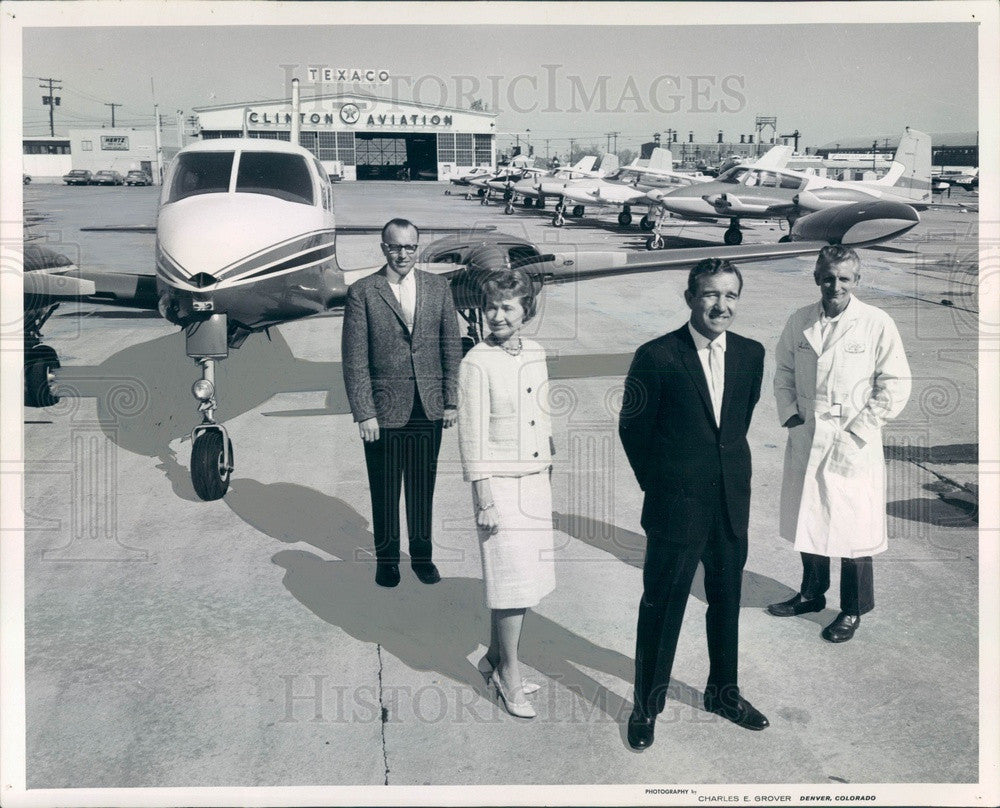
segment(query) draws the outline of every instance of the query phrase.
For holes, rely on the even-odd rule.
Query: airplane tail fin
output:
[[[596,156],[592,155],[588,155],[583,157],[574,164],[570,170],[586,172],[592,170],[597,160]]]
[[[891,184],[897,194],[911,201],[929,201],[931,197],[931,140],[929,135],[907,127],[901,138],[888,176],[893,175],[893,181],[879,184]]]
[[[792,147],[783,145],[774,145],[753,164],[755,168],[774,170],[779,170],[785,167],[793,151]]]
[[[653,151],[649,160],[649,168],[654,169],[658,169],[673,170],[673,165],[672,154],[670,150],[656,147]]]
[[[617,155],[610,153],[606,153],[601,157],[600,166],[601,171],[606,175],[616,171],[619,167],[619,161]]]

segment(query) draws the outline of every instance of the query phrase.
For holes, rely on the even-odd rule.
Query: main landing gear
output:
[[[47,407],[56,404],[59,400],[54,391],[55,372],[61,365],[56,351],[49,346],[42,344],[41,328],[59,304],[55,303],[48,306],[43,309],[25,312],[24,352],[24,404],[28,407]]]
[[[743,239],[742,233],[739,226],[739,222],[738,218],[731,218],[729,227],[724,234],[724,242],[726,245],[733,246],[741,244]]]
[[[228,356],[227,329],[227,317],[223,314],[216,314],[186,326],[187,354],[202,367],[202,377],[192,385],[192,393],[199,402],[198,410],[202,415],[202,422],[191,431],[192,446],[190,475],[195,492],[203,500],[210,501],[220,499],[228,489],[234,466],[233,447],[226,428],[215,420],[217,405],[215,395],[215,362]]]
[[[623,211],[619,213],[617,219],[619,226],[627,228],[631,225],[633,219],[630,207],[628,206],[624,206]]]

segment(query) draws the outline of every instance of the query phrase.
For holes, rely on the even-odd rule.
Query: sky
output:
[[[465,107],[476,97],[498,114],[497,131],[521,134],[540,149],[549,138],[553,149],[567,147],[569,137],[605,145],[607,132],[619,131],[618,146],[634,148],[657,131],[694,132],[696,142],[714,142],[720,129],[728,142],[754,132],[755,115],[776,116],[779,135],[799,129],[802,146],[817,146],[844,138],[899,134],[905,125],[927,132],[977,131],[977,29],[974,23],[852,24],[790,25],[394,25],[337,25],[211,27],[25,28],[23,40],[23,110],[25,135],[48,135],[48,109],[42,105],[38,78],[60,79],[62,105],[55,110],[57,135],[71,128],[110,124],[112,101],[118,125],[149,126],[153,119],[154,90],[160,111],[172,122],[178,110],[190,115],[193,107],[288,97],[293,75],[303,80],[303,97],[317,88],[308,80],[308,67],[385,69],[393,83],[360,89],[432,104]],[[325,84],[325,92],[349,89],[354,85]]]

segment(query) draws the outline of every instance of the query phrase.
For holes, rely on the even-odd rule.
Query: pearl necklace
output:
[[[517,344],[516,348],[509,348],[506,342],[502,343],[493,338],[492,341],[506,353],[513,357],[520,355],[523,349],[523,343],[519,335],[517,338]]]

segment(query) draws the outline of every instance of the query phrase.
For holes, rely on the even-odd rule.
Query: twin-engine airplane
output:
[[[191,479],[198,496],[208,501],[225,495],[234,466],[233,446],[225,426],[216,421],[215,365],[255,333],[276,325],[344,306],[349,283],[380,268],[342,270],[336,258],[332,186],[322,165],[309,151],[286,142],[252,139],[220,139],[201,142],[181,150],[166,171],[156,229],[155,275],[133,275],[81,270],[51,254],[25,265],[25,402],[40,407],[56,401],[58,357],[53,349],[41,344],[41,326],[61,300],[111,303],[155,310],[185,332],[187,354],[202,370],[192,389],[203,420],[192,431]],[[544,250],[525,240],[497,233],[449,237],[431,243],[421,254],[421,268],[449,278],[457,307],[468,325],[470,342],[482,337],[479,290],[482,277],[503,266],[522,266],[537,286],[633,273],[688,269],[704,257],[720,257],[745,262],[815,253],[828,243],[868,245],[886,241],[913,228],[920,219],[912,207],[892,202],[872,202],[847,206],[798,219],[787,244],[670,250],[662,253],[584,252],[569,246],[560,252]]]
[[[708,183],[663,193],[653,190],[649,196],[658,202],[664,211],[677,216],[694,219],[730,219],[723,241],[729,246],[742,243],[739,219],[786,219],[790,227],[800,215],[848,204],[880,200],[903,203],[919,209],[931,206],[931,143],[929,135],[906,127],[887,175],[875,181],[840,181],[786,169],[772,169],[759,165],[734,167]],[[649,247],[656,250],[663,244],[658,227],[656,236],[650,239]]]

